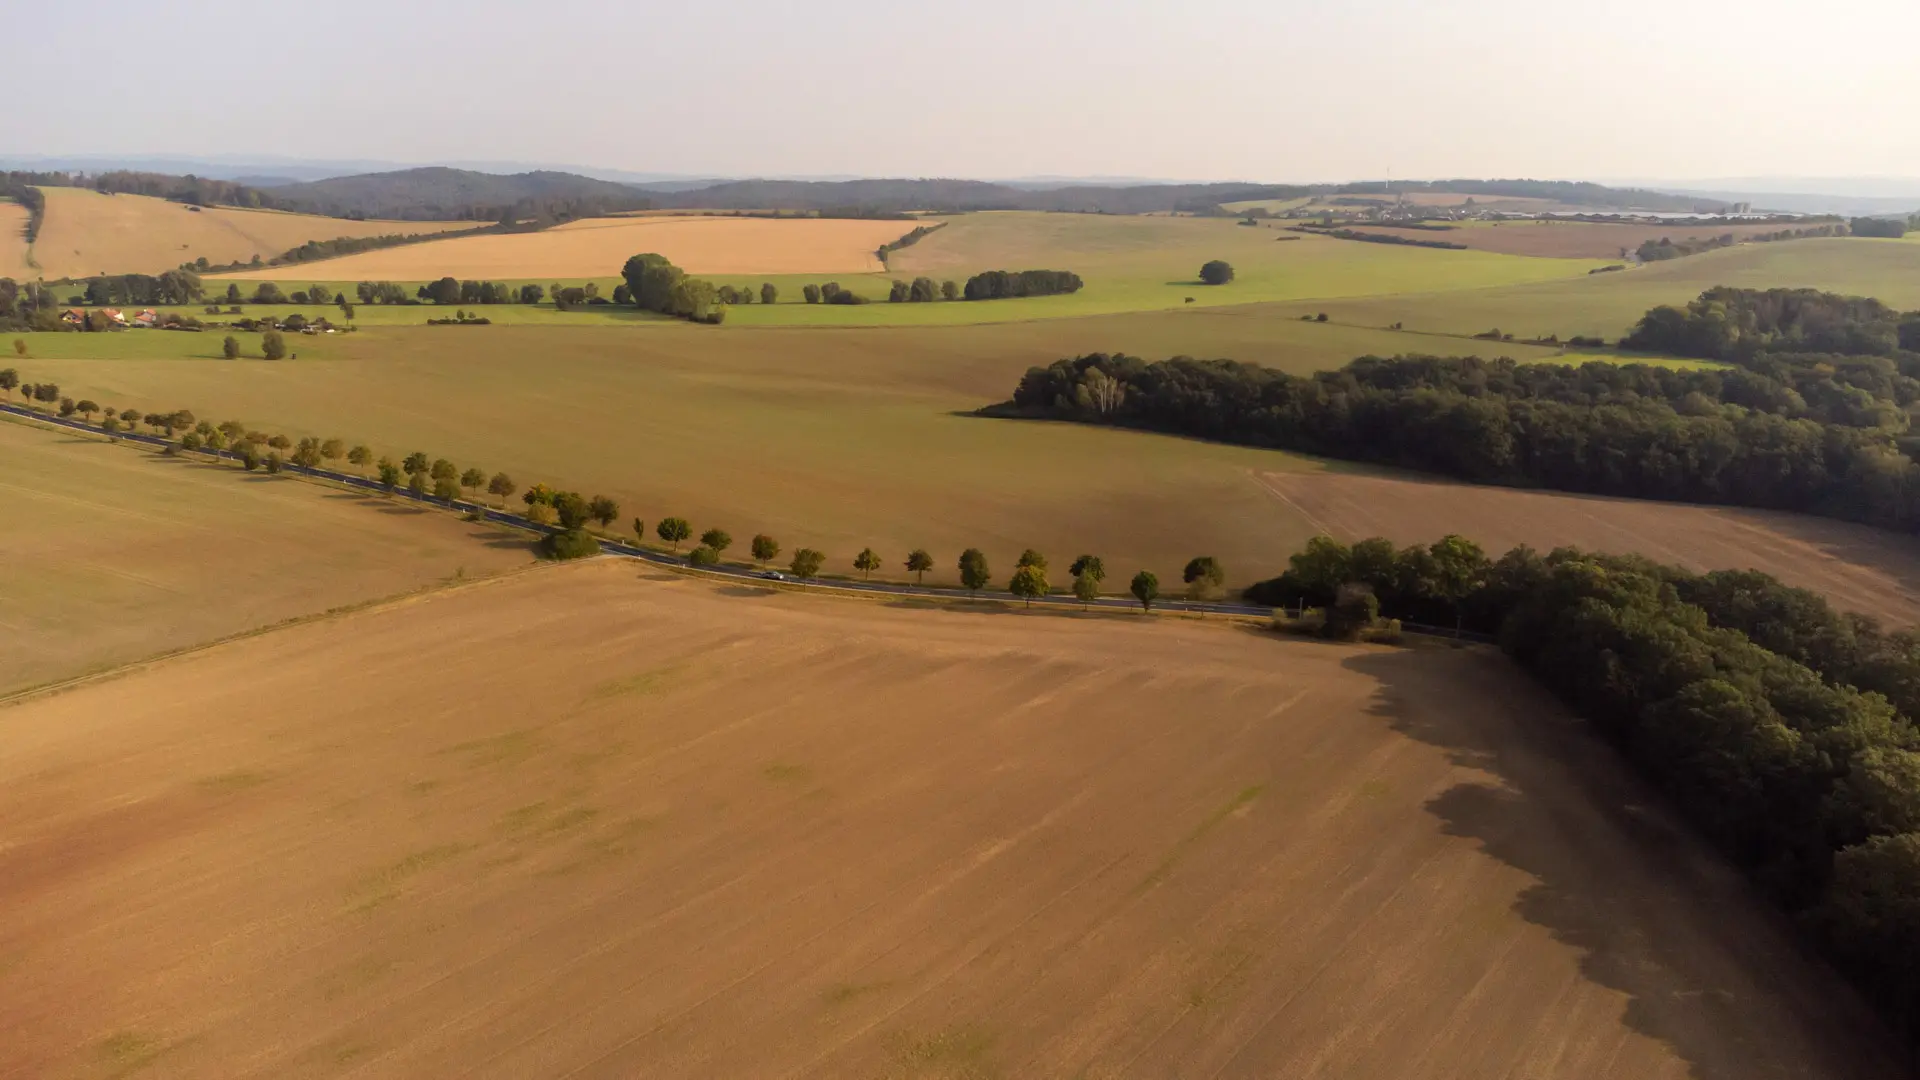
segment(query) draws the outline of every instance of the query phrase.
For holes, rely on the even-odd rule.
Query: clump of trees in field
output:
[[[1072,271],[1050,270],[1028,270],[1016,271],[994,270],[974,275],[967,280],[962,291],[963,298],[970,301],[1069,294],[1077,292],[1083,287],[1082,279]]]
[[[1522,546],[1493,561],[1466,539],[1452,536],[1427,547],[1399,548],[1377,537],[1348,546],[1323,535],[1292,557],[1287,574],[1247,590],[1257,602],[1332,606],[1364,596],[1376,612],[1460,625],[1492,635],[1521,666],[1591,722],[1633,762],[1910,1039],[1920,1028],[1920,806],[1920,633],[1885,631],[1871,618],[1835,611],[1822,597],[1751,570],[1700,574],[1644,559],[1563,549],[1544,555]]]
[[[1828,353],[1849,356],[1879,356],[1901,361],[1900,350],[1920,350],[1920,312],[1902,314],[1875,299],[1832,294],[1811,289],[1742,289],[1723,286],[1709,289],[1683,309],[1665,305],[1650,309],[1622,344],[1626,348],[1739,363],[1750,361],[1764,353]],[[1920,366],[1909,360],[1894,365],[1907,374],[1920,374]]]
[[[1703,311],[1651,313],[1636,338],[1726,355],[1736,368],[1679,370],[1649,365],[1592,362],[1576,367],[1463,357],[1364,357],[1336,371],[1299,377],[1253,365],[1181,357],[1153,363],[1122,355],[1092,354],[1029,370],[1009,403],[984,412],[1104,423],[1397,466],[1474,481],[1613,495],[1795,510],[1920,531],[1920,466],[1909,457],[1908,409],[1920,403],[1920,357],[1895,347],[1920,337],[1920,321],[1900,318],[1874,302],[1834,297],[1811,307],[1707,304]],[[1823,347],[1820,353],[1772,351],[1769,347]]]
[[[690,277],[663,256],[653,253],[634,255],[624,266],[622,273],[631,303],[644,310],[665,314],[695,322],[718,324],[724,320],[725,311],[720,302],[718,289],[709,281]]]
[[[1897,239],[1905,236],[1909,227],[1909,220],[1898,218],[1861,217],[1852,219],[1850,223],[1850,230],[1853,236]]]

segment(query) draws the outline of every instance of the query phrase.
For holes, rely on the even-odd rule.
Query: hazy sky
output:
[[[1659,177],[1920,175],[1920,0],[1177,0],[975,0],[971,3],[846,0],[574,4],[332,0],[318,5],[251,2],[22,4],[7,13],[10,106],[0,111],[0,155],[75,154],[281,155],[325,159],[546,161],[668,173],[947,176],[1095,175],[1279,181],[1438,176]]]

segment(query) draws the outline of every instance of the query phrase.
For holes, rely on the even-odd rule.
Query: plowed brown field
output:
[[[0,1019],[0,1074],[40,1077],[1047,1077],[1608,1078],[1889,1077],[1897,1075],[1847,994],[1805,963],[1727,870],[1701,854],[1579,728],[1492,654],[1329,647],[1203,624],[894,610],[871,603],[768,595],[601,562],[531,574],[241,642],[0,713]]]
[[[1751,568],[1765,571],[1788,583],[1821,593],[1837,606],[1872,615],[1899,627],[1920,623],[1920,556],[1909,537],[1883,530],[1800,514],[1575,495],[1325,471],[1312,473],[1261,472],[1256,478],[1272,494],[1301,515],[1314,530],[1349,540],[1382,535],[1401,543],[1428,542],[1450,532],[1470,537],[1496,556],[1522,543],[1544,551],[1565,545],[1612,553],[1636,553],[1698,571]]]
[[[540,232],[458,238],[363,253],[338,259],[223,275],[250,280],[419,280],[444,276],[524,281],[557,278],[602,277],[617,273],[630,256],[644,252],[659,252],[690,273],[725,274],[861,273],[881,270],[875,249],[910,232],[915,222],[876,220],[735,218],[711,216],[602,218],[577,221]]]

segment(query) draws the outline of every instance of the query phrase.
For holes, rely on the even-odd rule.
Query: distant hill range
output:
[[[767,210],[822,212],[843,216],[891,214],[906,211],[1024,210],[1132,214],[1156,212],[1215,212],[1222,203],[1335,195],[1391,197],[1400,193],[1455,193],[1480,199],[1533,198],[1580,209],[1710,213],[1728,210],[1730,202],[1701,196],[1567,181],[1480,180],[1304,185],[1240,183],[1041,184],[948,179],[755,180],[622,182],[551,170],[504,174],[446,167],[425,167],[294,182],[263,175],[264,184],[123,170],[93,174],[40,172],[0,175],[35,185],[66,183],[208,205],[236,205],[297,211],[338,217],[413,220],[551,221],[644,209]]]

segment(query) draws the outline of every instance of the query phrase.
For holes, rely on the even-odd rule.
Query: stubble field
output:
[[[1288,471],[1260,475],[1260,483],[1317,531],[1348,541],[1383,535],[1400,543],[1425,543],[1450,532],[1468,536],[1496,556],[1523,543],[1544,552],[1563,545],[1611,553],[1635,553],[1702,572],[1717,569],[1760,569],[1792,585],[1815,590],[1839,607],[1879,618],[1895,628],[1920,623],[1920,556],[1908,535],[1806,515],[1728,507],[1700,506],[1466,485],[1435,480],[1339,472]]]
[[[498,537],[444,515],[413,512],[281,478],[249,477],[16,422],[0,422],[0,549],[7,553],[0,581],[0,694],[106,668],[276,622],[408,591],[457,575],[478,576],[531,562],[526,542]]]
[[[1576,727],[1498,658],[1470,653],[1316,646],[1228,628],[1144,620],[937,614],[642,578],[627,564],[559,568],[248,640],[10,710],[0,756],[1,1015],[9,1016],[8,1062],[21,1075],[87,1077],[584,1076],[1533,1078],[1888,1078],[1898,1074],[1847,994],[1801,960],[1776,923]]]
[[[457,238],[363,253],[326,261],[212,276],[211,281],[233,279],[301,282],[326,279],[407,281],[452,276],[463,279],[509,279],[547,284],[551,279],[616,278],[629,257],[645,252],[660,253],[689,273],[712,275],[874,272],[881,268],[874,251],[915,228],[917,221],[736,218],[704,215],[681,217],[635,217],[584,219],[537,232]]]
[[[312,240],[385,235],[435,233],[475,227],[473,222],[359,221],[273,211],[214,206],[193,211],[183,204],[146,196],[102,194],[88,189],[49,187],[41,189],[47,200],[45,219],[32,253],[40,268],[29,273],[0,276],[55,279],[103,274],[160,273],[204,256],[214,265],[247,260],[256,255],[268,260]]]

